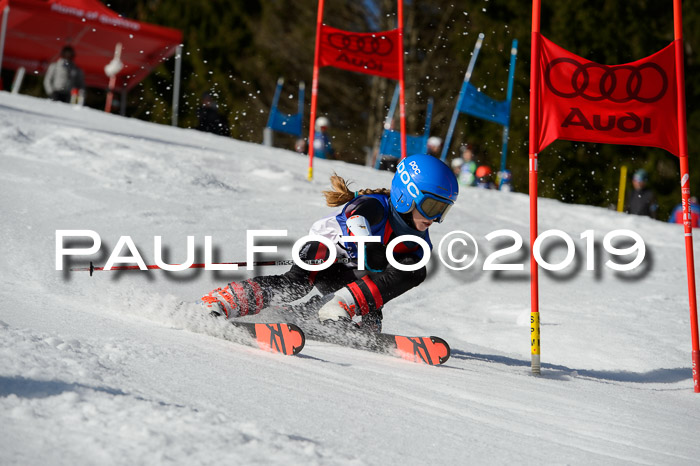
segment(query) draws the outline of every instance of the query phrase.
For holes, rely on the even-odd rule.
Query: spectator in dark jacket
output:
[[[69,45],[63,47],[60,58],[55,62],[50,65],[44,78],[44,88],[47,94],[51,99],[68,103],[71,103],[71,93],[76,96],[76,102],[78,99],[78,95],[84,94],[85,84],[83,71],[74,63],[75,55],[75,50]]]
[[[230,130],[228,122],[224,116],[219,112],[217,103],[213,96],[206,91],[202,96],[201,105],[197,111],[197,115],[199,120],[198,130],[212,133],[224,136],[230,136]]]
[[[639,169],[634,173],[632,181],[633,189],[627,197],[625,212],[636,215],[648,216],[655,219],[657,214],[658,204],[655,195],[651,189],[647,187],[648,179],[648,175],[645,170]]]

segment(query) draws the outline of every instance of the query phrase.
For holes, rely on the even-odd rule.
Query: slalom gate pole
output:
[[[441,156],[441,160],[445,163],[446,158],[451,142],[464,97],[466,88],[465,84],[469,82],[484,38],[484,34],[480,32],[466,71],[456,105],[453,113],[445,140]]]
[[[509,129],[512,106],[512,100],[514,76],[517,54],[518,42],[516,38],[512,42],[507,92],[508,110],[508,123],[504,125],[502,141],[502,149],[500,171],[502,172],[506,170],[507,154],[509,135]]]
[[[531,281],[531,367],[532,373],[537,375],[541,374],[540,353],[540,323],[538,289],[538,265],[534,256],[534,244],[538,235],[537,212],[538,178],[538,155],[533,149],[536,145],[538,107],[539,103],[539,75],[540,41],[540,0],[533,0],[532,13],[531,73],[530,84],[529,143],[529,187],[530,209],[530,259]]]
[[[6,37],[8,17],[10,12],[10,7],[8,3],[3,10],[1,23],[0,28],[0,68],[1,70],[3,60],[5,43]],[[2,82],[0,82],[0,91],[2,88]]]
[[[183,48],[182,44],[176,45],[175,58],[175,69],[173,81],[173,97],[172,106],[171,125],[176,127],[178,123],[179,105],[179,98],[181,82],[182,54]],[[125,109],[125,103],[126,89],[123,89],[122,100],[122,108]]]
[[[394,91],[392,98],[387,116],[384,122],[382,134],[382,140],[384,136],[384,132],[388,130],[392,130],[393,126],[394,126],[393,121],[396,108],[398,104],[399,96],[400,91],[399,84],[397,84]],[[378,156],[382,154],[377,153],[374,165],[375,169],[379,170],[381,165],[382,157]],[[380,142],[380,152],[382,147]]]
[[[277,110],[278,104],[279,99],[284,82],[284,80],[281,76],[280,78],[278,78],[272,102],[267,124],[266,127],[271,128],[273,123],[274,116]]]
[[[310,182],[313,178],[313,166],[314,148],[315,126],[318,86],[318,81],[320,54],[320,42],[322,23],[324,4],[324,0],[319,0],[317,19],[317,25],[314,58],[314,65],[312,79],[310,118],[310,125],[308,145],[309,161],[308,173],[307,177]]]
[[[398,104],[399,94],[400,92],[399,85],[397,85],[393,94],[388,113],[384,125],[384,129],[390,130],[393,126],[393,120],[397,104]]]
[[[300,120],[299,137],[303,136],[302,135],[303,116],[304,112],[304,104],[305,86],[305,82],[301,81],[299,84],[298,97],[298,112]]]
[[[406,135],[406,123],[405,98],[404,58],[403,31],[403,0],[398,0],[398,10],[397,14],[398,18],[398,34],[400,62],[399,67],[400,105],[400,125],[401,155],[401,159],[407,158]]]
[[[91,261],[89,267],[77,267],[69,269],[69,271],[88,271],[92,277],[94,271],[134,270],[143,270],[138,265],[128,266],[114,266],[109,269],[102,267],[95,267]],[[252,263],[253,267],[266,266],[287,266],[296,264],[293,260],[280,260],[276,261],[257,261]],[[214,264],[204,264],[200,263],[189,266],[188,269],[204,268],[208,265],[227,265],[246,266],[249,264],[243,260],[238,262],[230,262]],[[311,265],[319,265],[326,262],[320,258],[315,260],[300,261]],[[351,262],[351,258],[339,258],[334,261],[334,263],[346,264]],[[146,270],[161,270],[162,268],[157,265],[146,265]]]
[[[622,212],[624,208],[624,203],[626,190],[627,170],[627,165],[621,166],[619,187],[618,196],[617,211]]]
[[[682,22],[682,11],[681,0],[674,0],[674,35],[675,63],[677,94],[677,111],[679,146],[682,198],[686,254],[687,276],[690,313],[690,321],[692,345],[692,373],[695,393],[700,393],[700,351],[698,339],[698,321],[692,231],[691,219],[688,154],[684,70]]]

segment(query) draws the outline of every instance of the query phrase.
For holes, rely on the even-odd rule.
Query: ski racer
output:
[[[321,293],[303,303],[304,309],[316,313],[321,322],[354,322],[357,326],[369,331],[381,332],[382,307],[388,302],[420,284],[426,278],[426,266],[412,271],[402,271],[388,263],[386,256],[386,246],[394,237],[410,235],[423,239],[432,249],[428,231],[433,222],[442,222],[459,195],[457,179],[449,167],[437,158],[427,155],[414,155],[406,158],[398,164],[390,189],[366,189],[354,192],[349,189],[345,180],[334,174],[331,178],[332,191],[324,191],[327,204],[332,207],[342,207],[339,212],[314,222],[310,233],[331,239],[339,257],[349,258],[348,262],[336,262],[322,271],[308,271],[295,264],[284,275],[260,276],[239,282],[234,282],[214,290],[201,298],[201,304],[212,313],[230,318],[256,314],[270,305],[290,303],[305,297],[315,288]],[[402,265],[417,264],[423,256],[423,250],[417,242],[403,241],[393,249],[393,258]],[[302,247],[299,254],[301,261],[325,259],[329,257],[328,247],[320,241],[311,241]],[[340,242],[340,236],[379,236],[379,242],[364,242],[364,270],[358,270],[358,242]]]

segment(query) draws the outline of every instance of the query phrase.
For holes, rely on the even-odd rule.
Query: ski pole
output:
[[[276,261],[259,261],[253,262],[253,267],[264,266],[283,266],[294,265],[296,261],[290,260],[278,260]],[[105,267],[95,267],[91,260],[89,267],[77,267],[69,269],[71,271],[89,271],[91,277],[94,271],[104,271]],[[142,270],[138,265],[131,265],[129,266],[113,266],[107,271],[118,270]],[[321,259],[311,260],[301,261],[301,262],[312,265],[316,265],[324,263],[325,261]],[[350,263],[352,259],[346,257],[337,259],[333,262],[344,264]],[[247,262],[226,262],[221,265],[227,265],[248,266]],[[162,268],[157,265],[146,265],[146,269],[151,270],[159,270]],[[207,264],[197,263],[199,264],[192,264],[189,268],[205,268]]]

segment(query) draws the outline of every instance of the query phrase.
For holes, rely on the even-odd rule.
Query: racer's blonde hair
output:
[[[326,204],[331,207],[337,207],[345,204],[349,202],[359,195],[374,194],[383,194],[388,196],[390,194],[390,190],[385,188],[371,189],[364,189],[357,191],[351,191],[348,186],[349,182],[335,173],[330,178],[331,186],[331,190],[327,190],[322,192],[326,200]]]

